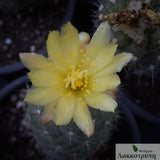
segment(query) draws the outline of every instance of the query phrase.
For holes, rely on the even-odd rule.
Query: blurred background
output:
[[[61,26],[68,21],[71,21],[74,26],[80,31],[85,31],[92,35],[100,22],[100,12],[104,2],[95,0],[41,0],[37,1],[27,0],[0,0],[0,81],[0,138],[1,150],[0,159],[5,160],[17,160],[21,159],[26,160],[44,160],[45,158],[41,152],[35,138],[32,133],[26,114],[26,106],[23,100],[26,90],[30,85],[26,76],[27,71],[20,62],[19,57],[19,52],[34,52],[42,54],[46,56],[46,49],[45,44],[49,31],[54,30],[60,30]],[[110,138],[105,141],[97,150],[89,156],[83,158],[85,159],[106,159],[111,160],[115,158],[115,143],[160,143],[160,74],[159,70],[147,76],[144,74],[132,74],[132,67],[128,66],[120,74],[122,81],[118,98],[119,105],[117,110],[119,114],[117,120],[113,122]],[[158,39],[158,45],[154,46],[156,53],[160,54],[160,39]],[[126,47],[118,49],[125,51]],[[153,70],[154,66],[151,69]]]

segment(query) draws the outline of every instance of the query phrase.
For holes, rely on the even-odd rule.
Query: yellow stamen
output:
[[[83,49],[80,49],[80,53],[83,53]]]
[[[87,86],[87,84],[85,84],[84,87],[85,89]]]
[[[86,93],[89,94],[90,94],[90,92],[87,88]]]
[[[81,59],[82,64],[84,61],[84,59]]]
[[[91,59],[88,58],[85,60],[89,61]]]
[[[85,86],[88,82],[87,72],[89,71],[85,70],[82,70],[82,71],[78,68],[75,72],[75,66],[73,66],[72,71],[67,73],[67,78],[62,81],[65,81],[66,83],[66,87],[67,89],[70,85],[71,89],[76,90],[79,88],[79,89],[84,90],[84,84]]]
[[[93,67],[95,63],[96,62],[92,62],[91,65],[91,67]]]

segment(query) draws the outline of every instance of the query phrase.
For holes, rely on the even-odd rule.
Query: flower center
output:
[[[79,69],[75,70],[75,65],[72,69],[72,71],[67,73],[67,78],[63,80],[66,82],[66,88],[70,87],[71,89],[76,90],[80,89],[83,90],[87,87],[88,83],[88,75],[87,77],[88,73],[88,70],[82,70],[82,71]]]

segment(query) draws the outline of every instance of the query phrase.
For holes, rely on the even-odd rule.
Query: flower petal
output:
[[[87,106],[82,105],[82,103],[77,101],[76,104],[75,110],[74,112],[73,119],[74,121],[77,125],[88,137],[92,135],[94,131],[94,125],[92,120],[91,115]]]
[[[62,54],[62,52],[60,44],[60,36],[58,31],[52,31],[51,33],[50,31],[47,41],[47,47],[48,55],[52,62],[54,66],[60,66],[60,69],[63,70],[66,66],[66,64]]]
[[[91,61],[98,55],[100,50],[107,44],[108,44],[111,38],[111,33],[109,24],[106,22],[101,23],[100,25],[94,34],[88,46],[87,45],[86,56],[88,59],[89,57]]]
[[[96,80],[95,84],[96,82],[96,87],[95,91],[98,92],[102,92],[108,90],[112,90],[116,88],[117,88],[120,83],[120,79],[118,75],[116,74],[112,74],[108,75],[104,77],[100,77],[94,80]]]
[[[92,93],[88,95],[87,94],[86,100],[87,104],[92,107],[96,109],[99,109],[103,111],[110,112],[114,112],[114,110],[117,106],[117,102],[110,96],[104,93],[101,93],[96,92]]]
[[[52,103],[61,95],[56,92],[51,88],[32,88],[34,89],[30,89],[26,95],[24,101],[30,102],[31,103],[35,105],[43,105],[41,106],[46,105]]]
[[[32,85],[36,86],[37,87],[52,87],[54,86],[56,81],[55,77],[56,75],[52,72],[41,70],[32,70],[32,71],[28,73],[28,77],[31,79],[32,83]]]
[[[73,96],[69,97],[65,95],[61,97],[58,101],[57,106],[56,106],[53,114],[54,116],[54,120],[56,125],[64,125],[68,124],[71,120],[73,116],[73,114],[75,107],[75,98]]]
[[[47,125],[51,122],[54,121],[53,113],[56,106],[56,100],[55,102],[49,105],[45,106],[44,111],[43,109],[42,119],[42,123],[43,125]]]
[[[32,69],[39,69],[46,70],[51,68],[50,64],[48,59],[42,55],[33,53],[20,53],[20,58],[22,62],[27,68],[31,70]]]
[[[93,61],[94,65],[94,71],[93,69],[92,71],[93,67],[91,64],[89,68],[90,72],[92,72],[92,74],[96,72],[97,70],[101,70],[102,69],[110,63],[114,56],[117,46],[116,44],[110,44],[112,43],[108,44],[100,50],[100,51]]]
[[[112,59],[116,51],[117,45],[115,44],[107,44],[100,52],[97,56],[94,61],[95,63],[95,67],[99,67],[97,68],[101,69],[107,65]]]
[[[90,45],[95,45],[93,44],[98,45],[103,45],[101,44],[106,45],[111,40],[111,36],[110,25],[109,26],[108,22],[104,22],[102,23],[101,23],[96,31],[93,36],[91,40]]]
[[[106,66],[103,70],[98,72],[97,75],[98,77],[102,76],[106,76],[108,74],[119,72],[120,72],[125,65],[130,61],[133,56],[132,54],[128,53],[122,53],[117,55],[116,55],[108,65],[109,66]]]
[[[60,37],[61,47],[63,55],[65,58],[73,63],[75,63],[77,54],[79,53],[80,44],[78,31],[77,30],[70,22],[66,23],[62,28],[60,33]]]
[[[50,58],[50,59],[54,61],[54,59],[57,53],[61,53],[60,42],[60,36],[58,31],[53,31],[49,33],[47,41],[47,48],[48,54]]]

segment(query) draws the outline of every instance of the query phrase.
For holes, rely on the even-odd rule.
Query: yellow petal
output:
[[[54,111],[53,116],[54,114],[54,120],[56,125],[64,125],[68,124],[71,120],[73,116],[73,114],[75,107],[75,98],[72,96],[69,97],[65,95],[63,96],[59,99]]]
[[[32,85],[36,86],[37,87],[53,87],[55,84],[56,79],[55,78],[55,74],[52,72],[41,70],[34,70],[30,72],[29,71],[28,76],[31,80],[32,81]]]
[[[112,59],[116,51],[117,45],[115,44],[108,44],[103,48],[102,49],[95,59],[94,61],[95,63],[95,67],[99,67],[97,68],[101,69],[107,65]]]
[[[100,50],[100,51],[93,61],[94,65],[94,71],[93,73],[97,71],[95,70],[100,70],[102,69],[109,64],[114,56],[117,46],[116,44],[110,44],[112,43],[108,44]],[[92,68],[93,68],[91,64],[89,68],[90,70],[90,72],[92,72]]]
[[[100,25],[94,34],[88,46],[87,47],[86,53],[86,57],[90,58],[91,61],[97,56],[102,48],[107,44],[108,44],[111,38],[111,33],[109,24],[106,22],[101,23]]]
[[[92,135],[94,131],[94,125],[92,120],[91,115],[87,106],[86,105],[82,105],[82,103],[77,101],[76,104],[74,113],[73,118],[74,121],[77,125],[88,137]]]
[[[133,56],[132,54],[128,53],[122,53],[117,55],[116,55],[108,65],[109,66],[106,66],[103,70],[98,72],[97,75],[98,77],[102,76],[106,76],[108,74],[119,72],[120,72],[125,65],[130,61]]]
[[[60,39],[62,52],[64,57],[73,63],[75,63],[77,55],[79,52],[80,43],[79,40],[79,35],[77,29],[69,22],[65,24],[62,28],[60,34],[61,32],[60,37]]]
[[[34,89],[30,89],[26,95],[24,100],[31,103],[35,105],[43,105],[41,106],[46,105],[52,103],[61,95],[56,92],[51,88],[32,88]]]
[[[27,68],[31,70],[32,69],[40,69],[45,70],[50,69],[50,64],[49,60],[42,55],[33,53],[20,53],[20,58],[22,62]]]
[[[95,44],[96,45],[105,45],[110,42],[111,38],[110,24],[109,26],[108,22],[104,22],[102,23],[101,23],[96,31],[93,36],[90,43],[91,45]]]
[[[108,90],[112,90],[116,88],[117,88],[120,83],[120,79],[118,75],[116,74],[111,74],[104,77],[100,77],[94,80],[96,80],[96,82],[95,82],[97,87],[96,87],[95,91],[100,92],[102,92]]]
[[[96,92],[92,93],[88,95],[87,94],[86,100],[87,104],[92,107],[96,109],[101,109],[99,110],[110,112],[114,112],[114,110],[117,106],[117,102],[110,96],[104,93],[101,93]]]
[[[60,43],[60,39],[59,32],[57,31],[53,31],[49,33],[47,41],[47,48],[48,54],[50,58],[50,59],[54,61],[54,59],[57,53],[61,53]]]
[[[65,60],[64,60],[60,44],[60,36],[58,31],[52,31],[51,33],[50,31],[47,41],[47,47],[48,55],[52,62],[54,66],[60,66],[61,71],[62,70],[66,67],[65,64]]]

